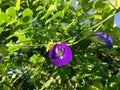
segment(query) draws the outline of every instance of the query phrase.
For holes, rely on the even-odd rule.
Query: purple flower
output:
[[[109,48],[111,49],[113,46],[113,42],[111,37],[103,32],[96,32],[95,35],[96,39],[97,38],[102,42]]]
[[[0,55],[0,62],[2,62],[2,55]]]
[[[63,66],[69,63],[72,59],[72,52],[70,48],[64,43],[62,42],[63,43],[53,45],[49,52],[49,57],[52,63],[58,67]]]

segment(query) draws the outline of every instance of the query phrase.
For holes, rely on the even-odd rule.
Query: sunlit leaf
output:
[[[70,0],[65,7],[62,12],[65,13],[68,9],[74,0]]]
[[[32,11],[30,8],[26,8],[22,13],[22,18],[23,22],[27,22],[26,23],[31,21],[32,19],[33,12]]]
[[[42,87],[41,90],[48,87],[54,80],[52,76]]]
[[[5,45],[0,45],[0,54],[4,55],[3,56],[7,54],[7,49]]]
[[[101,15],[97,15],[97,14],[93,17],[96,19],[102,20],[102,16]]]
[[[3,14],[0,14],[0,25],[7,21],[10,17],[5,13],[1,13]]]
[[[57,18],[57,17],[61,17],[62,15],[62,11],[60,11],[58,12],[46,21],[46,24],[51,21]]]
[[[120,8],[120,1],[118,0],[116,0],[116,7],[119,8]]]
[[[38,0],[34,0],[32,4],[34,5],[40,1]]]
[[[17,11],[21,8],[20,7],[21,0],[15,0],[17,1],[16,4],[15,8]]]
[[[41,6],[37,7],[36,11],[42,10],[43,8],[44,7]]]
[[[52,12],[56,11],[56,5],[54,4],[55,5],[51,5],[48,9],[46,14],[41,17],[41,19],[43,19],[49,16]]]
[[[44,62],[45,58],[39,55],[34,54],[30,59],[30,62],[34,64],[39,64],[43,62]]]
[[[104,88],[101,82],[99,81],[101,80],[94,80],[93,83],[93,85],[100,89],[101,90]]]
[[[41,17],[41,19],[43,19],[47,17],[53,12],[56,10],[49,10],[46,14]]]
[[[1,33],[2,32],[4,28],[2,27],[0,27],[0,35]]]
[[[16,12],[14,8],[15,7],[11,7],[7,9],[6,12],[7,14],[13,18],[17,17],[16,16]]]
[[[101,90],[99,89],[95,86],[94,85],[90,85],[88,88],[88,90]]]

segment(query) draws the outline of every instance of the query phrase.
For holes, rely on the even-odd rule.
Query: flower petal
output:
[[[52,63],[57,66],[59,67],[67,64],[71,61],[72,57],[72,52],[70,48],[64,43],[62,43],[58,44],[52,45],[54,46],[50,49],[49,53],[49,57]],[[59,53],[63,53],[61,54],[59,56]],[[62,55],[62,56],[61,57],[61,55]]]
[[[102,32],[96,32],[95,34],[96,38],[98,38],[101,42],[105,43],[106,46],[111,49],[113,47],[113,43],[112,38],[108,35]]]
[[[2,62],[2,55],[0,55],[0,62]]]
[[[72,52],[70,48],[64,43],[61,43],[61,47],[62,45],[65,49],[65,50],[62,60],[62,64],[65,65],[69,63],[72,59]]]

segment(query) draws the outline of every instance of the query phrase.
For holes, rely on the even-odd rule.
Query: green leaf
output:
[[[2,4],[2,0],[0,0],[0,4]]]
[[[56,10],[57,9],[55,4],[53,5],[51,5],[47,11],[54,10]]]
[[[7,26],[16,22],[18,20],[14,19],[9,20],[7,21],[7,25],[5,26]]]
[[[92,85],[89,85],[88,90],[101,90],[96,87],[97,86]]]
[[[5,72],[5,68],[6,68],[4,64],[0,64],[0,76]],[[1,82],[2,80],[0,81]],[[0,77],[0,78],[2,78]]]
[[[0,45],[0,54],[5,55],[7,54],[7,49],[5,45]]]
[[[63,10],[62,11],[64,14],[66,12],[74,0],[70,0]]]
[[[120,1],[118,0],[116,0],[116,7],[119,8],[120,8]]]
[[[26,8],[22,13],[22,18],[23,22],[27,23],[31,22],[33,13],[31,9],[30,8]]]
[[[52,77],[46,82],[45,83],[40,90],[44,90],[42,89],[49,87],[50,85],[54,80],[54,78]]]
[[[44,12],[44,10],[43,10],[39,11],[39,12],[34,19],[36,21],[38,18],[40,14]]]
[[[12,17],[7,21],[7,25],[6,26],[10,25],[11,24],[12,24],[17,21],[16,18],[16,12],[14,7],[11,7],[6,10],[6,14],[8,14],[8,16]]]
[[[0,25],[4,23],[10,18],[6,13],[2,13],[1,15],[0,13]]]
[[[17,17],[16,16],[16,12],[14,8],[15,7],[11,7],[7,9],[6,12],[7,14],[13,18]]]
[[[93,83],[94,87],[95,86],[101,90],[103,90],[103,86],[100,80],[94,80]]]
[[[55,42],[49,42],[46,46],[46,51],[48,52],[54,43]]]
[[[27,40],[25,34],[21,32],[15,32],[15,34],[13,35],[18,36],[18,40],[20,41],[17,42],[23,42]]]
[[[95,14],[94,17],[96,19],[102,20],[102,16],[98,14]]]
[[[41,6],[37,7],[36,11],[42,10],[43,8],[44,7]]]
[[[62,15],[62,11],[60,11],[58,12],[49,19],[46,21],[46,25],[49,21],[50,22],[58,17],[61,17]]]
[[[9,36],[6,40],[10,39],[10,38],[15,36],[18,37],[18,42],[17,40],[18,44],[20,42],[24,42],[24,44],[26,40],[28,40],[23,32],[19,31],[17,32],[13,33],[15,34]]]
[[[17,0],[15,8],[17,11],[20,9],[20,4],[21,0]]]
[[[21,48],[23,47],[21,46],[14,46],[12,42],[11,40],[7,45],[8,47],[7,52],[8,50],[9,55],[14,54],[14,52],[20,49]],[[9,45],[13,45],[13,46],[9,46]]]
[[[45,58],[39,55],[34,54],[30,59],[30,62],[34,64],[38,64],[44,62]]]
[[[40,1],[38,0],[34,0],[32,4],[34,5],[38,3]]]
[[[2,31],[3,31],[4,27],[0,27],[0,35]]]
[[[40,18],[42,19],[47,18],[51,13],[55,11],[54,9],[52,10],[50,10],[46,12],[47,13]]]
[[[48,9],[45,15],[42,16],[41,19],[47,18],[50,14],[57,10],[56,5],[51,5]]]

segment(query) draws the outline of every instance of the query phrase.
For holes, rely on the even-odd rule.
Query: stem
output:
[[[101,23],[93,32],[92,34],[99,30],[99,29],[102,25]]]
[[[35,45],[29,44],[31,45],[19,44],[8,44],[5,46],[10,47],[19,47],[17,46],[26,47],[36,47],[34,46],[38,47],[36,46],[47,45],[45,44],[39,44]],[[73,38],[74,37],[70,37],[66,39],[60,42],[65,42]],[[56,43],[58,43],[57,41]]]
[[[66,39],[60,42],[64,42],[69,40],[73,38],[74,37],[70,37]]]
[[[115,15],[113,14],[111,15],[110,15],[105,19],[97,24],[90,28],[88,29],[93,29],[98,26],[105,22],[109,19]]]
[[[77,19],[76,17],[65,29],[66,32],[71,26],[72,28],[72,24],[73,25],[76,23]]]
[[[95,31],[89,34],[91,35],[86,36],[83,38],[77,41],[72,44],[68,44],[68,46],[74,45],[85,39],[89,37],[97,31],[99,30],[99,28],[103,25],[101,24],[94,30]]]
[[[50,79],[44,84],[43,85],[41,89],[39,90],[43,90],[51,84],[54,80],[53,76],[52,78],[51,76]]]
[[[108,0],[108,1],[113,8],[117,10],[117,7],[114,5]]]
[[[30,45],[18,44],[8,44],[5,46],[9,47],[13,47],[16,46],[16,47],[20,46],[25,47],[32,47],[44,45],[46,44],[40,44],[34,45]]]

